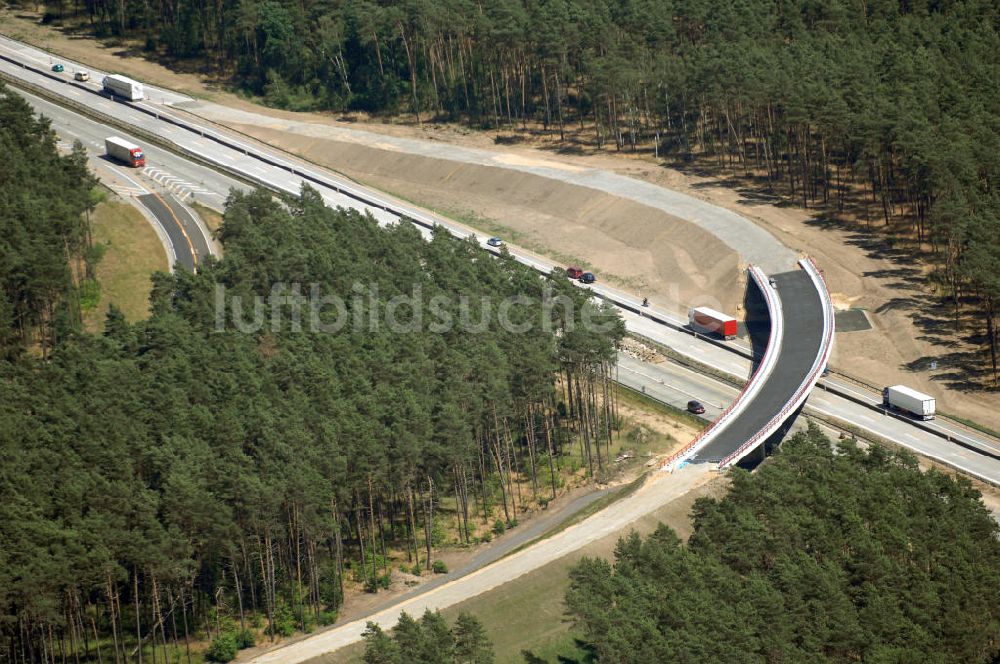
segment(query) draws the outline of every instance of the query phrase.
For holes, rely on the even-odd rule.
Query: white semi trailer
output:
[[[117,96],[122,97],[130,101],[138,101],[143,99],[144,95],[143,84],[126,77],[119,75],[109,75],[103,78],[102,84],[105,91]]]
[[[935,412],[935,399],[932,397],[902,385],[884,387],[883,392],[883,404],[886,408],[890,408],[906,412],[919,419],[926,420],[934,420]]]

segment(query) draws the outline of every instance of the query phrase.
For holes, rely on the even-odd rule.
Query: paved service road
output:
[[[655,473],[637,491],[584,520],[529,547],[454,581],[415,596],[365,618],[347,623],[257,656],[250,660],[255,664],[297,664],[333,651],[359,640],[368,620],[374,620],[386,630],[396,624],[401,611],[420,616],[427,608],[434,610],[448,607],[504,584],[586,545],[620,531],[631,523],[703,484],[715,475],[706,464],[691,464],[671,473]]]

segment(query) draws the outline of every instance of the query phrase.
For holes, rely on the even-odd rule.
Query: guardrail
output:
[[[400,211],[391,203],[371,197],[355,188],[330,180],[299,165],[269,156],[248,145],[233,140],[208,128],[187,122],[171,114],[140,104],[114,99],[119,103],[240,152],[253,158],[358,201],[367,206],[383,210],[428,229],[441,225],[458,237],[467,237],[475,233],[467,233],[447,224],[441,224],[415,211]],[[148,137],[153,141],[198,162],[242,180],[273,190],[294,195],[298,192],[285,189],[251,174],[231,167],[225,164],[207,159],[202,155],[161,136],[63,96],[59,94],[61,103],[68,105],[85,114],[101,116],[102,120],[136,134]],[[689,329],[632,303],[613,296],[592,290],[593,295],[667,327],[690,334],[706,342],[744,357],[752,357],[749,353],[730,344],[695,333]],[[0,58],[20,68],[91,94],[108,98],[99,91],[68,78],[56,76],[49,71],[21,62],[0,52]],[[965,445],[946,431],[926,427],[914,422],[909,424],[949,441]],[[867,403],[834,386],[824,385],[827,390],[878,411],[878,407]],[[21,79],[15,79],[15,83],[48,97],[57,93]],[[981,431],[956,422],[968,431],[983,435]],[[542,273],[547,272],[537,266],[530,266]],[[500,252],[484,247],[489,252],[495,255]],[[966,445],[970,449],[981,452],[978,448]]]
[[[760,390],[773,370],[776,363],[784,332],[783,313],[781,301],[765,273],[758,266],[750,266],[748,272],[765,296],[771,326],[768,343],[761,362],[743,389],[721,415],[686,446],[666,460],[662,468],[671,469],[682,463],[706,445],[736,417],[743,411]]]
[[[139,103],[108,97],[98,90],[70,79],[58,76],[0,53],[0,59],[46,78],[118,103],[212,141],[308,181],[339,193],[370,207],[379,209],[428,229],[441,225],[457,237],[464,238],[476,235],[447,224],[442,224],[414,210],[401,210],[393,203],[373,197],[358,189],[332,180],[301,165],[272,157],[247,144],[232,139],[209,128],[188,122],[174,114]],[[220,170],[238,179],[282,193],[293,195],[298,193],[219,161],[214,161],[171,140],[101,111],[60,95],[60,101],[85,114],[100,116],[101,120],[129,131],[214,169]],[[591,289],[593,295],[614,305],[657,323],[747,358],[751,359],[753,355],[729,343],[701,334],[652,311],[631,300]],[[27,87],[44,96],[58,93],[17,78],[17,84]],[[485,251],[499,256],[499,250],[484,246]],[[529,265],[544,275],[549,272],[537,266]]]
[[[760,443],[775,432],[784,422],[786,418],[803,404],[825,368],[831,352],[835,327],[832,302],[823,276],[810,258],[806,258],[799,261],[800,266],[807,271],[820,295],[823,305],[823,335],[819,351],[808,374],[792,397],[779,412],[766,425],[732,453],[719,462],[719,471],[739,460]]]

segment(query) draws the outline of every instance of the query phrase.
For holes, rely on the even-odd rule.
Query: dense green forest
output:
[[[921,472],[912,456],[876,446],[864,451],[850,440],[833,447],[817,428],[785,440],[778,455],[753,474],[734,470],[730,491],[721,499],[700,498],[693,507],[694,531],[686,546],[664,525],[644,540],[634,533],[618,542],[613,565],[601,559],[584,559],[573,570],[566,600],[570,613],[601,662],[956,662],[996,662],[1000,656],[1000,529],[967,480],[957,480],[937,471]]]
[[[494,659],[492,646],[482,625],[476,617],[466,612],[459,613],[453,628],[449,628],[443,617],[438,613],[427,610],[419,621],[402,611],[398,624],[389,636],[375,623],[369,622],[364,634],[365,648],[363,659],[364,664],[492,664]]]
[[[1000,8],[991,0],[747,0],[739,3],[698,0],[304,0],[293,4],[266,0],[220,0],[208,3],[189,0],[66,0],[46,3],[50,19],[81,17],[98,35],[136,38],[151,51],[173,59],[196,61],[277,106],[293,109],[360,110],[383,114],[409,113],[416,119],[450,119],[505,131],[547,131],[601,148],[643,150],[682,164],[694,159],[730,176],[753,178],[767,188],[808,207],[822,207],[835,215],[850,214],[875,233],[922,248],[939,269],[935,280],[953,304],[956,323],[968,319],[970,339],[981,339],[995,381],[1000,340],[1000,202],[996,184],[1000,179]]]
[[[325,207],[317,192],[304,188],[301,197],[277,201],[269,193],[232,194],[220,233],[226,259],[205,264],[199,272],[154,275],[150,319],[131,325],[112,308],[103,336],[85,334],[69,319],[42,356],[38,335],[18,334],[19,319],[6,320],[0,379],[0,662],[190,660],[189,639],[210,637],[218,659],[240,645],[334,620],[346,587],[376,591],[390,579],[390,552],[409,560],[408,571],[438,568],[434,550],[444,542],[469,543],[498,519],[513,524],[526,506],[542,504],[556,494],[561,464],[597,476],[606,468],[616,406],[609,375],[623,328],[616,315],[593,305],[565,279],[544,279],[508,256],[495,260],[471,242],[457,240],[440,230],[427,242],[410,223],[381,228],[369,216]],[[12,258],[33,258],[24,280],[35,286],[35,274],[54,275],[49,309],[69,298],[66,283],[81,249],[74,245],[91,182],[80,169],[80,156],[57,160],[52,136],[25,105],[5,96],[0,126],[9,151],[3,167],[16,171],[24,191],[4,186],[0,223],[20,245],[3,251]],[[460,322],[464,300],[475,302],[471,315],[477,327],[419,325],[402,332],[374,318],[403,295]],[[295,318],[294,284],[344,298],[348,314],[361,314],[365,325],[336,328],[337,307],[319,307],[314,330],[311,309]],[[481,297],[507,303],[512,323],[537,323],[517,334],[479,311]],[[244,329],[259,294],[266,323],[247,333]],[[220,317],[219,296],[225,304],[243,296],[248,308]],[[46,206],[27,193],[36,186],[68,207]],[[548,288],[565,298],[554,306],[541,305]],[[397,312],[397,323],[414,321],[412,305]],[[16,163],[22,153],[31,157],[37,169]],[[67,186],[58,197],[47,178]],[[39,220],[48,208],[64,216]],[[18,286],[14,269],[3,276]]]
[[[93,282],[94,253],[88,214],[97,200],[90,194],[96,182],[87,169],[85,154],[81,149],[62,157],[56,152],[55,139],[47,121],[34,117],[31,109],[22,97],[12,93],[0,82],[0,192],[0,353],[25,344],[34,344],[44,352],[80,324],[81,298]]]

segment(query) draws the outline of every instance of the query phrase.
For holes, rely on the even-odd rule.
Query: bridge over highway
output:
[[[822,375],[831,350],[834,328],[832,307],[823,277],[810,259],[800,259],[797,268],[791,259],[782,259],[780,268],[750,266],[748,288],[760,304],[763,333],[755,349],[751,379],[735,399],[701,435],[669,464],[673,474],[657,473],[635,494],[543,541],[527,545],[517,553],[471,572],[454,572],[442,578],[441,587],[418,589],[402,603],[254,658],[258,664],[303,662],[358,640],[368,618],[389,629],[402,609],[419,614],[425,608],[444,608],[501,585],[621,528],[706,481],[714,469],[725,469],[760,450],[795,417]],[[207,170],[280,191],[296,194],[303,181],[318,187],[328,203],[367,209],[383,223],[408,217],[424,229],[441,224],[460,237],[470,235],[470,230],[338,177],[332,173],[214,127],[204,126],[164,105],[116,103],[71,82],[53,79],[45,69],[0,51],[0,74],[67,101],[68,105],[149,140]],[[843,396],[847,389],[816,390],[808,406],[876,435],[905,445],[973,475],[1000,483],[1000,450],[994,457],[955,446],[951,433],[934,433],[880,412],[867,401],[870,395]],[[599,283],[591,291],[619,308],[629,330],[725,374],[746,377],[749,352],[733,344],[697,338],[682,329],[685,322],[667,313],[641,307],[641,299]],[[553,262],[511,246],[514,257],[546,274],[553,268]],[[215,190],[221,200],[227,187]],[[650,366],[641,369],[656,372],[664,369]]]
[[[777,432],[783,432],[797,414],[824,371],[832,349],[834,330],[833,305],[822,275],[809,258],[798,261],[801,269],[769,276],[755,266],[750,267],[748,285],[748,302],[758,293],[764,307],[749,306],[747,311],[752,312],[759,308],[766,320],[752,322],[763,323],[764,351],[755,363],[750,380],[728,409],[686,447],[669,460],[665,467],[672,469],[683,463],[715,463],[720,470],[740,461],[756,450],[764,450],[765,443]]]

